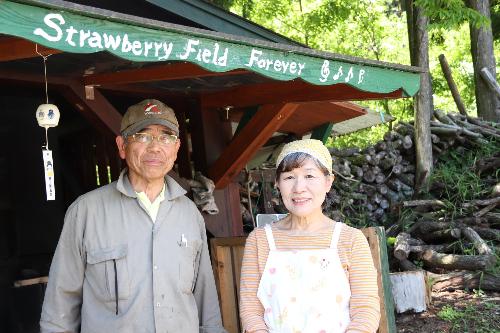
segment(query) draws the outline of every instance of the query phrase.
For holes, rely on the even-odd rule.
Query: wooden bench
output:
[[[246,237],[230,237],[228,238],[213,238],[210,243],[211,249],[212,263],[220,302],[223,325],[229,333],[242,333],[242,328],[239,316],[239,291],[241,267]],[[368,241],[371,251],[375,266],[378,272],[378,280],[381,314],[380,325],[378,331],[380,333],[396,333],[394,309],[391,293],[387,254],[387,249],[384,230],[381,226],[361,229]]]

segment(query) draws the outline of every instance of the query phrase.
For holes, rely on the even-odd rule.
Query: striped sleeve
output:
[[[261,252],[257,245],[257,238],[256,233],[260,230],[256,229],[247,237],[244,253],[241,271],[240,288],[240,315],[242,323],[243,332],[252,332],[262,330],[266,333],[268,330],[263,318],[264,310],[257,296],[257,292],[261,276],[259,268],[259,253]],[[260,258],[264,263],[267,260],[268,248],[265,255],[265,258]],[[264,243],[263,245],[268,245]]]
[[[352,233],[351,237],[345,237],[344,240],[350,240],[350,244],[338,244],[348,250],[346,254],[351,257],[348,260],[348,272],[351,291],[350,308],[350,313],[351,321],[346,332],[374,332],[378,329],[380,316],[380,306],[378,293],[377,274],[372,258],[370,249],[367,240],[361,231],[353,228],[348,228]]]

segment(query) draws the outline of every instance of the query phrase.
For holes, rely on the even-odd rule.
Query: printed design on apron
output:
[[[264,319],[270,333],[340,333],[345,331],[350,321],[349,310],[349,302],[351,294],[349,283],[338,255],[337,249],[342,223],[336,222],[333,233],[330,247],[325,249],[284,251],[277,251],[270,224],[265,226],[265,230],[270,250],[264,271],[258,289],[257,295],[264,308]]]

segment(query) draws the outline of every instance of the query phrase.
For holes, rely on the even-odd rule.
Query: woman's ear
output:
[[[327,192],[329,192],[330,191],[333,184],[334,178],[335,180],[335,176],[333,173],[327,176],[328,180],[328,188]]]

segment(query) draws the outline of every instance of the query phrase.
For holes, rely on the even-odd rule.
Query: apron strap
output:
[[[276,247],[270,224],[266,224],[264,227],[270,250],[276,250]]]
[[[343,223],[339,222],[335,222],[334,230],[333,233],[331,241],[330,248],[335,249],[337,249],[338,242]]]

